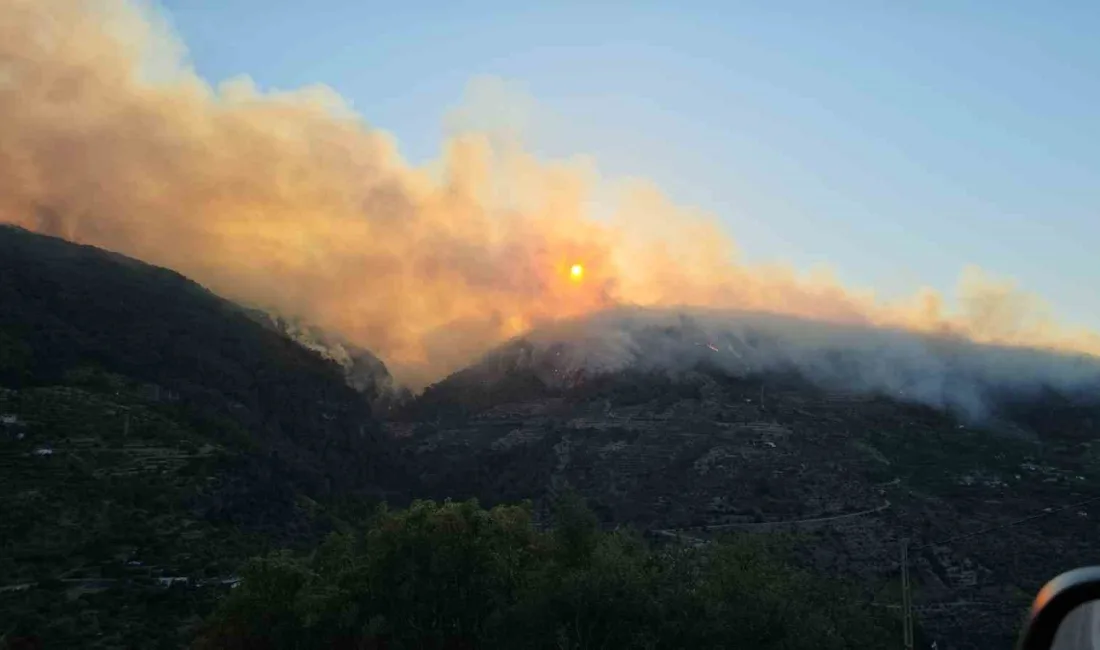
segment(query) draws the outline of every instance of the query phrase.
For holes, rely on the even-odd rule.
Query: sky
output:
[[[887,298],[907,295],[923,284],[950,293],[961,270],[971,263],[1043,296],[1065,321],[1100,329],[1100,302],[1093,285],[1100,276],[1100,179],[1100,2],[945,2],[688,2],[456,2],[383,3],[358,0],[316,0],[306,3],[270,0],[160,0],[159,5],[188,49],[195,70],[212,83],[244,74],[266,89],[324,83],[339,91],[369,123],[394,135],[403,154],[415,163],[436,157],[459,105],[474,106],[476,118],[521,127],[529,147],[544,157],[592,156],[605,178],[648,178],[678,202],[715,213],[750,261],[783,261],[805,270],[825,264],[846,284],[873,289]]]

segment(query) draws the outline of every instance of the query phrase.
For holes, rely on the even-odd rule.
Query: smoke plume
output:
[[[836,323],[951,334],[975,341],[1099,353],[1100,335],[1061,327],[1036,298],[973,270],[962,277],[954,308],[931,290],[892,304],[841,286],[827,276],[801,276],[789,268],[741,264],[735,243],[709,215],[676,206],[653,187],[637,183],[618,192],[611,218],[592,218],[587,207],[599,179],[582,163],[545,163],[515,147],[496,146],[487,136],[469,132],[446,142],[439,161],[421,168],[402,161],[390,136],[365,124],[333,91],[321,85],[288,92],[261,92],[245,77],[212,88],[186,65],[185,51],[152,11],[124,0],[0,0],[0,221],[120,252],[178,270],[228,297],[320,325],[380,355],[403,383],[419,387],[467,363],[498,343],[533,327],[622,305],[661,307],[688,305],[770,312]]]
[[[1052,390],[1073,404],[1100,404],[1100,359],[1090,356],[974,343],[966,339],[861,325],[824,323],[780,315],[694,308],[673,310],[622,307],[541,328],[488,356],[475,370],[490,383],[505,378],[512,369],[532,370],[548,387],[569,388],[592,377],[628,370],[684,377],[702,370],[730,377],[761,379],[779,374],[807,380],[830,392],[882,395],[949,411],[972,422],[995,417],[1007,404],[1031,401]]]

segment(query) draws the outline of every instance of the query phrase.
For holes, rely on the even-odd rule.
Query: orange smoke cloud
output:
[[[1047,316],[1040,301],[973,271],[961,280],[957,311],[950,312],[941,297],[927,290],[902,304],[883,304],[871,294],[849,291],[827,276],[801,276],[790,269],[739,264],[735,245],[711,216],[676,207],[654,188],[639,184],[621,189],[611,219],[592,219],[586,207],[598,181],[582,164],[542,162],[518,149],[494,147],[484,135],[466,134],[447,142],[440,161],[422,169],[401,160],[389,136],[364,124],[332,90],[319,86],[291,92],[261,93],[245,78],[211,88],[181,61],[182,48],[149,12],[124,0],[1,0],[0,20],[0,221],[103,247],[178,270],[230,298],[311,321],[379,354],[401,380],[416,386],[440,377],[501,341],[541,322],[589,313],[619,304],[731,307],[815,318],[963,334],[976,340],[1100,353],[1100,335],[1067,330]]]

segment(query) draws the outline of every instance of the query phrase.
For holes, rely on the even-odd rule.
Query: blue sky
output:
[[[720,216],[751,261],[787,261],[802,269],[827,263],[845,282],[896,297],[924,283],[949,292],[963,266],[973,263],[1043,295],[1066,320],[1100,330],[1100,254],[1100,2],[718,2],[660,3],[636,2],[368,2],[360,0],[160,0],[199,73],[212,82],[247,73],[263,87],[290,88],[322,81],[340,91],[370,123],[395,134],[405,155],[415,162],[434,157],[445,134],[443,117],[460,102],[467,84],[477,77],[496,76],[530,96],[537,106],[529,144],[545,156],[593,155],[606,176],[648,177],[680,203],[698,206]]]

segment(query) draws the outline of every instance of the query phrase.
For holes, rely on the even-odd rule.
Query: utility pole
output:
[[[912,603],[910,582],[908,552],[909,546],[909,540],[904,538],[901,542],[901,581],[903,626],[903,642],[905,650],[913,650],[914,646],[913,617],[912,612]]]

